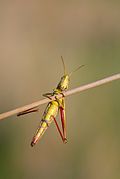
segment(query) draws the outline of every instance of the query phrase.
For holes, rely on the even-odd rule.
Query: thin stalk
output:
[[[96,86],[100,86],[109,82],[113,82],[112,81],[120,79],[120,73],[113,75],[97,81],[91,83],[75,88],[65,92],[64,91],[64,95],[67,96],[80,92],[93,88],[98,87]],[[6,118],[19,113],[23,111],[28,110],[32,108],[35,108],[43,104],[50,102],[50,101],[55,100],[55,99],[54,95],[51,100],[46,98],[46,99],[41,100],[28,105],[26,105],[22,107],[17,108],[13,110],[0,114],[0,120],[2,120]],[[60,98],[63,96],[60,94],[56,97]]]

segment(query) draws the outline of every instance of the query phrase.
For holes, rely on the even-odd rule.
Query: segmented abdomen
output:
[[[31,146],[34,146],[43,135],[53,120],[53,117],[52,116],[56,117],[58,110],[58,102],[54,101],[53,101],[49,103],[48,104],[43,115],[43,116],[42,120],[41,120],[38,128],[35,135],[34,136],[31,143]]]

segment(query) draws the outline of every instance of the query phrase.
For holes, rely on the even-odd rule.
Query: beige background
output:
[[[68,73],[81,64],[86,66],[77,72],[71,78],[70,89],[102,78],[120,72],[120,1],[115,0],[103,1],[91,0],[87,1],[73,0],[66,1],[56,0],[36,1],[26,0],[16,1],[0,0],[0,113],[4,112],[29,103],[42,99],[42,94],[51,91],[57,85],[63,72],[60,56],[63,55]],[[25,179],[41,178],[50,179],[120,179],[120,84],[119,80],[94,89],[89,90],[83,93],[68,97],[66,100],[67,126],[68,143],[66,145],[62,144],[61,140],[53,123],[51,126],[38,144],[33,148],[30,147],[30,143],[40,120],[46,105],[41,106],[39,114],[32,114],[18,118],[14,116],[5,120],[0,122],[0,178]]]

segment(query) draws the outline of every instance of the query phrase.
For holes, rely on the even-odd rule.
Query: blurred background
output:
[[[70,89],[89,83],[120,72],[120,1],[115,0],[103,1],[94,0],[85,1],[79,0],[61,1],[49,0],[33,1],[27,0],[15,1],[1,0],[0,3],[0,114],[13,109],[43,99],[42,94],[51,91],[55,88],[63,73],[63,69],[60,56],[63,55],[67,70],[69,73],[83,63],[85,67],[75,73],[71,76]],[[31,179],[35,178],[56,179],[120,179],[120,91],[120,82],[119,80],[66,98],[67,132],[68,142],[65,146],[61,140],[54,124],[51,125],[41,140],[35,147],[31,148],[30,143],[33,136],[47,104],[40,106],[40,112],[19,117],[14,116],[0,122],[0,179]]]

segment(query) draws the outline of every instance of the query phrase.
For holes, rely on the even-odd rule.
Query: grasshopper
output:
[[[67,141],[66,132],[66,124],[65,107],[65,98],[64,93],[68,88],[69,83],[71,74],[79,69],[85,65],[83,65],[79,66],[79,67],[69,74],[66,73],[66,70],[64,61],[62,55],[61,58],[64,70],[64,75],[62,76],[60,81],[55,89],[54,88],[52,93],[47,93],[43,94],[43,96],[49,98],[50,100],[52,96],[55,96],[55,100],[49,102],[43,114],[42,119],[32,140],[31,145],[33,147],[43,135],[52,122],[54,121],[58,131],[60,135],[63,142],[64,143],[68,142]],[[38,111],[38,109],[34,108],[32,108],[25,111],[20,112],[17,116],[23,115],[29,113]],[[58,111],[60,112],[61,122],[62,128],[62,132],[61,130],[56,119],[56,117],[58,113]],[[57,95],[60,94],[63,96],[61,98],[57,98]]]

